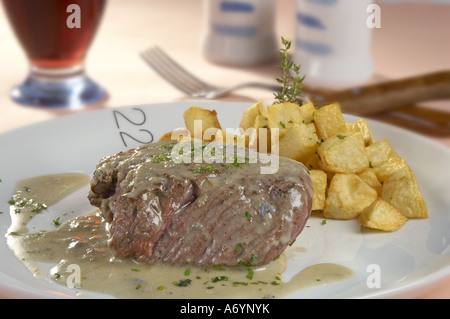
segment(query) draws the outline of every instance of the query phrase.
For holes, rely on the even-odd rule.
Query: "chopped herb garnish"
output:
[[[48,206],[47,205],[43,203],[39,203],[32,199],[28,198],[22,197],[22,191],[19,191],[13,195],[7,202],[11,205],[15,205],[16,207],[14,211],[16,214],[21,212],[21,209],[26,207],[31,208],[31,212],[36,213],[48,208]],[[24,190],[29,193],[29,188],[25,186]]]
[[[183,279],[185,280],[180,280],[176,282],[173,282],[174,285],[180,287],[184,287],[189,286],[192,282],[192,280],[190,279]]]
[[[196,170],[194,172],[195,174],[199,174],[207,172],[216,172],[220,171],[218,169],[213,167],[213,166],[210,165],[206,167],[201,167],[201,166]]]
[[[137,290],[138,290],[142,287],[141,284],[137,284],[135,288]]]
[[[184,275],[188,276],[190,273],[190,269],[188,268],[184,271]]]
[[[245,215],[246,217],[249,222],[251,223],[253,219],[252,215],[247,211],[246,210]]]
[[[225,271],[225,270],[222,266],[218,265],[215,265],[211,266],[214,270],[219,271]]]
[[[160,154],[158,155],[153,155],[152,160],[155,163],[166,162],[171,160],[171,158],[167,155],[169,154]]]
[[[326,225],[327,221],[326,220],[322,220],[321,225]]]
[[[59,223],[60,217],[59,217],[55,219],[53,219],[54,226],[55,225],[56,226],[60,226],[60,221]]]
[[[279,123],[284,129],[286,127],[284,123],[280,121]]]
[[[158,286],[156,290],[157,290],[161,291],[165,289],[165,286]]]
[[[236,287],[237,285],[241,285],[246,286],[250,283],[246,282],[236,282],[238,281],[232,283],[232,285]]]
[[[43,210],[48,208],[49,207],[45,204],[41,203],[32,203],[32,207],[33,207],[31,210],[32,212],[37,213]]]
[[[236,252],[240,252],[242,250],[243,246],[243,244],[241,243],[237,243],[239,244],[236,244],[235,250]]]
[[[337,134],[337,137],[340,139],[344,139],[346,136],[345,135]]]
[[[272,280],[271,285],[279,285],[281,284],[275,281],[273,281]]]
[[[163,145],[165,144],[161,145],[162,147],[168,149],[168,150],[172,150],[173,149],[173,145]]]
[[[248,273],[246,277],[251,280],[253,279],[254,271],[250,268],[248,268]]]
[[[259,284],[269,284],[266,282],[261,281],[255,281],[257,282],[252,282],[250,283],[254,285]]]
[[[211,281],[215,283],[216,282],[223,281],[227,281],[228,279],[228,277],[226,276],[218,276],[214,277]]]
[[[248,266],[252,266],[254,261],[255,261],[256,257],[255,253],[254,255],[253,253],[250,257],[250,259],[248,261],[240,260],[238,262],[239,265]]]
[[[233,165],[236,167],[241,167],[241,163],[242,162],[238,161],[237,155],[235,155]],[[245,164],[245,161],[244,162]]]

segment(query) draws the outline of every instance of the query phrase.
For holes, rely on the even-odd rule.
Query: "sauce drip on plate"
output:
[[[236,267],[210,267],[204,268],[184,266],[175,266],[159,263],[152,265],[140,264],[130,260],[116,260],[108,247],[108,225],[96,209],[60,224],[54,218],[55,230],[30,233],[26,225],[30,218],[53,218],[46,215],[47,209],[87,183],[89,178],[85,175],[69,173],[65,174],[42,176],[19,182],[10,203],[12,223],[8,231],[8,245],[16,255],[36,277],[43,278],[76,290],[81,296],[90,291],[102,293],[122,298],[276,298],[287,297],[297,291],[331,284],[349,279],[354,272],[345,266],[329,263],[313,265],[302,270],[290,280],[285,283],[283,276],[287,261],[284,255],[263,267],[240,266]]]

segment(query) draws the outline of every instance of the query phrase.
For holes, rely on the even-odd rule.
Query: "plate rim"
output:
[[[245,105],[251,106],[254,102],[216,101],[179,101],[177,102],[167,102],[110,107],[67,114],[12,129],[1,133],[0,140],[9,136],[25,130],[30,130],[37,129],[50,123],[78,118],[90,117],[93,113],[98,114],[112,112],[115,110],[131,109],[137,107],[141,107],[145,108],[150,107],[177,105],[186,107],[193,106],[205,107],[209,109],[219,106],[224,107],[223,105],[235,105],[241,107]],[[353,297],[357,299],[374,298],[401,298],[405,295],[417,295],[419,290],[430,289],[446,277],[450,278],[450,264],[434,272],[413,280],[405,284],[401,284],[398,286],[386,288],[359,296]],[[354,120],[365,118],[370,123],[376,123],[377,126],[387,128],[397,134],[408,134],[424,143],[436,148],[439,152],[443,152],[450,157],[450,148],[432,139],[413,131],[362,116],[343,114],[346,119]],[[26,288],[21,289],[14,287],[9,283],[0,283],[0,287],[7,286],[20,293],[25,292],[32,295],[32,299],[41,295],[37,292],[31,291]],[[0,277],[9,276],[7,274],[0,272]],[[10,278],[14,281],[16,278]]]

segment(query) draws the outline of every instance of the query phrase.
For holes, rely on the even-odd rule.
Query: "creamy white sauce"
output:
[[[297,291],[335,283],[351,278],[354,272],[345,266],[328,263],[314,265],[302,270],[288,282],[283,281],[283,273],[286,267],[286,259],[284,255],[264,267],[212,267],[204,268],[184,266],[173,266],[159,263],[151,265],[135,263],[131,260],[116,260],[108,247],[108,226],[97,209],[74,218],[58,226],[52,231],[30,234],[25,224],[31,217],[38,218],[45,208],[39,212],[32,212],[33,205],[21,207],[20,212],[16,212],[18,200],[21,196],[39,203],[50,206],[87,183],[87,176],[80,174],[60,174],[29,179],[18,183],[16,190],[16,204],[11,205],[12,224],[8,231],[8,244],[15,254],[33,273],[36,277],[44,278],[81,291],[88,291],[104,293],[121,298],[281,298],[289,296]],[[42,262],[54,265],[48,273],[39,266]]]

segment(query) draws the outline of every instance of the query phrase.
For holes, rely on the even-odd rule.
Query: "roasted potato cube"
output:
[[[192,137],[196,139],[203,140],[203,133],[209,128],[215,128],[222,129],[218,120],[216,111],[213,111],[197,107],[191,107],[184,112],[183,116],[186,127],[190,132]]]
[[[347,129],[346,123],[341,112],[340,106],[337,104],[331,104],[315,109],[314,114],[314,121],[319,139],[326,139],[340,133],[345,133]]]
[[[396,170],[404,164],[400,157],[391,146],[387,140],[383,139],[366,147],[366,151],[370,167],[372,167],[380,182],[383,182],[392,172]]]
[[[300,113],[302,118],[302,122],[305,124],[313,123],[314,121],[314,114],[315,108],[312,102],[309,103],[301,105],[300,109]]]
[[[324,209],[324,217],[336,219],[352,219],[358,217],[363,210],[374,202],[378,196],[376,191],[365,183],[356,174],[343,174],[339,173],[334,175],[330,183]]]
[[[293,159],[302,162],[306,161],[307,159],[315,153],[318,146],[318,140],[317,136],[315,132],[315,128],[314,124],[303,124],[293,123],[291,127],[287,131],[284,136],[280,138],[279,143],[279,155]]]
[[[160,138],[157,142],[168,141],[175,141],[173,142],[186,141],[191,140],[191,136],[190,131],[185,128],[181,128],[183,129],[176,129],[172,131],[166,133],[162,136]]]
[[[339,134],[327,139],[318,146],[317,151],[325,169],[332,172],[339,173],[356,173],[361,171],[370,166],[369,163],[361,133],[360,132],[347,135]]]
[[[239,136],[233,133],[219,129],[216,132],[214,140],[215,142],[223,144],[238,144],[242,146],[245,146],[245,136]]]
[[[326,195],[327,181],[327,177],[326,173],[320,170],[309,170],[310,176],[313,183],[313,189],[314,187],[313,195],[313,199],[312,210],[323,210],[324,208]]]
[[[172,141],[172,131],[168,132],[164,134],[159,138],[158,142],[168,141]]]
[[[347,129],[347,131],[356,133],[357,132],[361,132],[364,141],[366,146],[373,144],[375,140],[367,122],[365,119],[361,119],[354,123],[346,123]]]
[[[428,217],[426,204],[415,177],[408,165],[402,160],[404,164],[400,166],[384,181],[381,196],[383,199],[389,203],[405,216],[409,218],[426,218]]]
[[[255,118],[254,124],[250,127],[243,131],[242,130],[242,135],[248,136],[248,147],[255,149],[259,151],[261,145],[262,147],[261,151],[265,153],[270,152],[270,129],[268,128],[268,124],[267,117],[258,114]],[[261,136],[265,139],[260,141]]]
[[[365,169],[357,174],[363,181],[377,191],[377,192],[381,196],[382,186],[372,168],[371,169],[370,167]]]
[[[360,216],[360,221],[362,226],[374,229],[391,232],[395,231],[402,227],[408,220],[407,218],[391,205],[379,197],[375,202],[364,210],[363,211]]]
[[[327,169],[323,163],[319,156],[318,155],[318,159],[317,164],[320,170],[324,171],[327,175],[328,181],[332,181],[331,180],[336,173],[328,170]]]
[[[271,149],[270,147],[271,143],[271,139],[270,130],[268,125],[268,121],[266,116],[262,115],[257,115],[253,126],[256,130],[257,150],[263,153],[269,153]]]
[[[317,152],[316,152],[311,156],[304,162],[302,163],[310,170],[314,169],[318,169],[322,170],[321,166],[320,168],[319,160],[320,162]]]
[[[260,102],[256,103],[256,104],[259,111],[259,115],[260,115],[267,118],[267,112],[265,107],[263,103],[261,102]]]
[[[282,103],[278,104],[271,105],[267,107],[267,112],[268,124],[270,128],[278,128],[280,136],[281,138],[292,125],[294,123],[302,123],[302,120],[300,112],[300,105],[293,103]]]
[[[262,102],[258,102],[245,110],[241,119],[241,121],[239,127],[243,128],[245,130],[251,127],[252,127],[255,122],[256,116],[261,115],[265,117],[267,116],[265,109],[265,108]]]
[[[269,128],[268,124],[268,120],[266,116],[261,115],[257,115],[253,124],[252,127],[257,129],[260,128]]]

